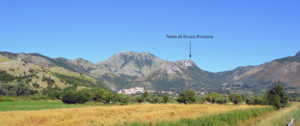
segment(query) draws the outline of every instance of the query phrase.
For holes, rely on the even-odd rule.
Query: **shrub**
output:
[[[164,94],[163,97],[163,103],[165,103],[165,104],[169,102],[170,101],[170,97],[168,95]]]
[[[220,97],[220,95],[218,93],[214,92],[210,94],[207,94],[205,97],[205,98],[208,102],[212,103],[216,103],[217,101]]]
[[[235,104],[239,104],[243,102],[243,97],[241,95],[237,94],[230,94],[229,96],[229,100]]]
[[[246,100],[246,104],[253,105],[257,104],[262,105],[266,105],[267,104],[267,100],[265,96],[255,96],[253,97],[252,95],[250,98],[249,96]]]
[[[20,83],[16,84],[0,84],[0,95],[14,95],[18,96],[25,95],[32,95],[37,93],[37,91],[31,90],[28,86],[28,85]]]
[[[0,71],[0,83],[2,81],[3,82],[7,82],[12,81],[16,78],[15,77],[9,74],[5,71]]]
[[[89,89],[85,89],[77,91],[77,103],[84,103],[90,100],[91,100],[92,96],[92,94],[91,94]]]
[[[64,91],[62,97],[62,101],[65,103],[70,104],[74,104],[78,102],[78,94],[76,90],[66,90],[68,91]]]
[[[152,96],[150,99],[150,103],[162,103],[162,99],[159,98],[161,97],[156,96]]]
[[[48,96],[52,98],[59,99],[61,98],[62,92],[58,90],[51,90],[48,92]]]
[[[35,82],[35,83],[32,84],[33,87],[38,88],[39,88],[39,84]]]
[[[103,89],[99,88],[94,88],[92,89],[91,90],[92,96],[92,100],[97,101],[103,101],[103,97],[104,95],[107,91]]]
[[[123,105],[128,104],[130,99],[129,95],[122,94],[118,94],[114,96],[113,100],[114,102],[118,102],[122,104]]]
[[[195,91],[188,89],[190,90],[185,90],[185,91],[181,93],[177,100],[179,103],[183,103],[187,104],[190,103],[194,103],[196,100]]]
[[[217,103],[220,104],[224,104],[228,103],[228,97],[224,95],[222,96],[221,97],[217,99]]]
[[[141,96],[141,98],[142,102],[146,102],[146,101],[150,102],[150,100],[151,94],[147,91],[145,91]]]
[[[112,99],[113,101],[114,94],[111,92],[106,91],[103,96],[103,99],[104,103],[111,103]]]

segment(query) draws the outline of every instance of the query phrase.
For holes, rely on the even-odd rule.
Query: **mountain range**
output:
[[[278,59],[256,66],[241,66],[233,70],[215,73],[202,70],[191,60],[183,60],[172,62],[161,59],[148,52],[136,52],[131,51],[127,52],[121,52],[112,56],[105,61],[94,64],[82,58],[71,60],[62,57],[56,58],[52,58],[36,53],[30,53],[28,54],[22,53],[0,52],[0,70],[16,77],[22,77],[27,80],[21,80],[30,85],[37,83],[42,86],[37,87],[40,89],[47,87],[47,83],[41,79],[46,76],[52,78],[57,86],[63,88],[76,82],[72,81],[77,79],[76,84],[83,87],[92,85],[110,89],[116,91],[123,89],[135,87],[144,87],[150,90],[159,91],[181,91],[188,88],[203,92],[218,91],[251,92],[259,92],[269,88],[276,83],[281,83],[290,92],[297,92],[300,88],[300,52],[293,56]],[[29,80],[27,75],[31,75]],[[11,83],[16,81],[15,79]]]

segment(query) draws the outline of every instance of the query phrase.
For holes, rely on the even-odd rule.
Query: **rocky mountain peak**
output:
[[[181,60],[174,63],[176,64],[180,67],[185,69],[189,67],[196,66],[196,64],[191,60]]]
[[[166,72],[168,74],[173,75],[178,73],[181,74],[184,72],[182,71],[188,68],[188,67],[192,67],[197,65],[192,61],[190,60],[182,60],[175,62],[171,62],[161,66],[160,66],[159,70],[160,68],[161,70]]]
[[[294,56],[296,56],[300,57],[300,51]]]
[[[115,55],[114,55],[107,60],[106,61],[97,63],[97,67],[103,71],[101,72],[113,72],[119,74],[123,76],[129,76],[133,78],[141,77],[153,69],[154,69],[162,64],[167,61],[162,60],[157,57],[153,55],[148,52],[143,52],[125,51],[127,52],[122,52]]]
[[[78,59],[72,60],[80,64],[92,64],[92,63],[85,59],[81,58],[76,58]]]
[[[68,59],[61,57],[57,57],[59,58],[55,58],[55,60],[61,61],[65,62],[69,60]]]

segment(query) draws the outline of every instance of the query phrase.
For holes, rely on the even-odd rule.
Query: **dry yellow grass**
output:
[[[8,61],[9,61],[11,60],[1,55],[0,56],[0,63]]]
[[[114,106],[106,106],[83,108],[59,109],[52,110],[30,111],[18,111],[0,112],[0,124],[3,125],[13,126],[24,125],[36,125],[57,126],[64,125],[62,126],[79,125],[103,125],[101,124],[107,125],[122,124],[125,122],[139,121],[144,122],[158,122],[164,120],[169,121],[173,121],[178,120],[182,118],[195,118],[203,116],[208,115],[216,114],[238,109],[245,109],[257,107],[263,107],[265,106],[234,105],[219,105],[215,104],[211,105],[205,104],[194,104],[190,105],[176,104],[142,104],[138,105]]]

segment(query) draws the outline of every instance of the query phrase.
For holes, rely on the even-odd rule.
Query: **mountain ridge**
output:
[[[205,91],[222,90],[227,89],[254,91],[258,89],[264,89],[270,87],[273,83],[280,82],[284,84],[286,88],[292,87],[293,88],[300,88],[300,79],[296,79],[300,77],[300,51],[295,55],[277,59],[255,66],[244,66],[238,67],[232,70],[219,72],[211,72],[200,69],[197,64],[190,60],[181,60],[174,62],[161,59],[154,55],[148,52],[144,52],[124,51],[116,54],[104,61],[96,63],[95,64],[83,58],[79,58],[70,60],[62,57],[52,58],[36,53],[22,53],[0,52],[2,56],[12,60],[21,61],[34,64],[38,66],[50,68],[55,67],[61,67],[80,74],[85,74],[94,78],[104,83],[113,90],[117,90],[125,88],[140,86],[159,91],[160,90],[182,90],[188,88]]]

